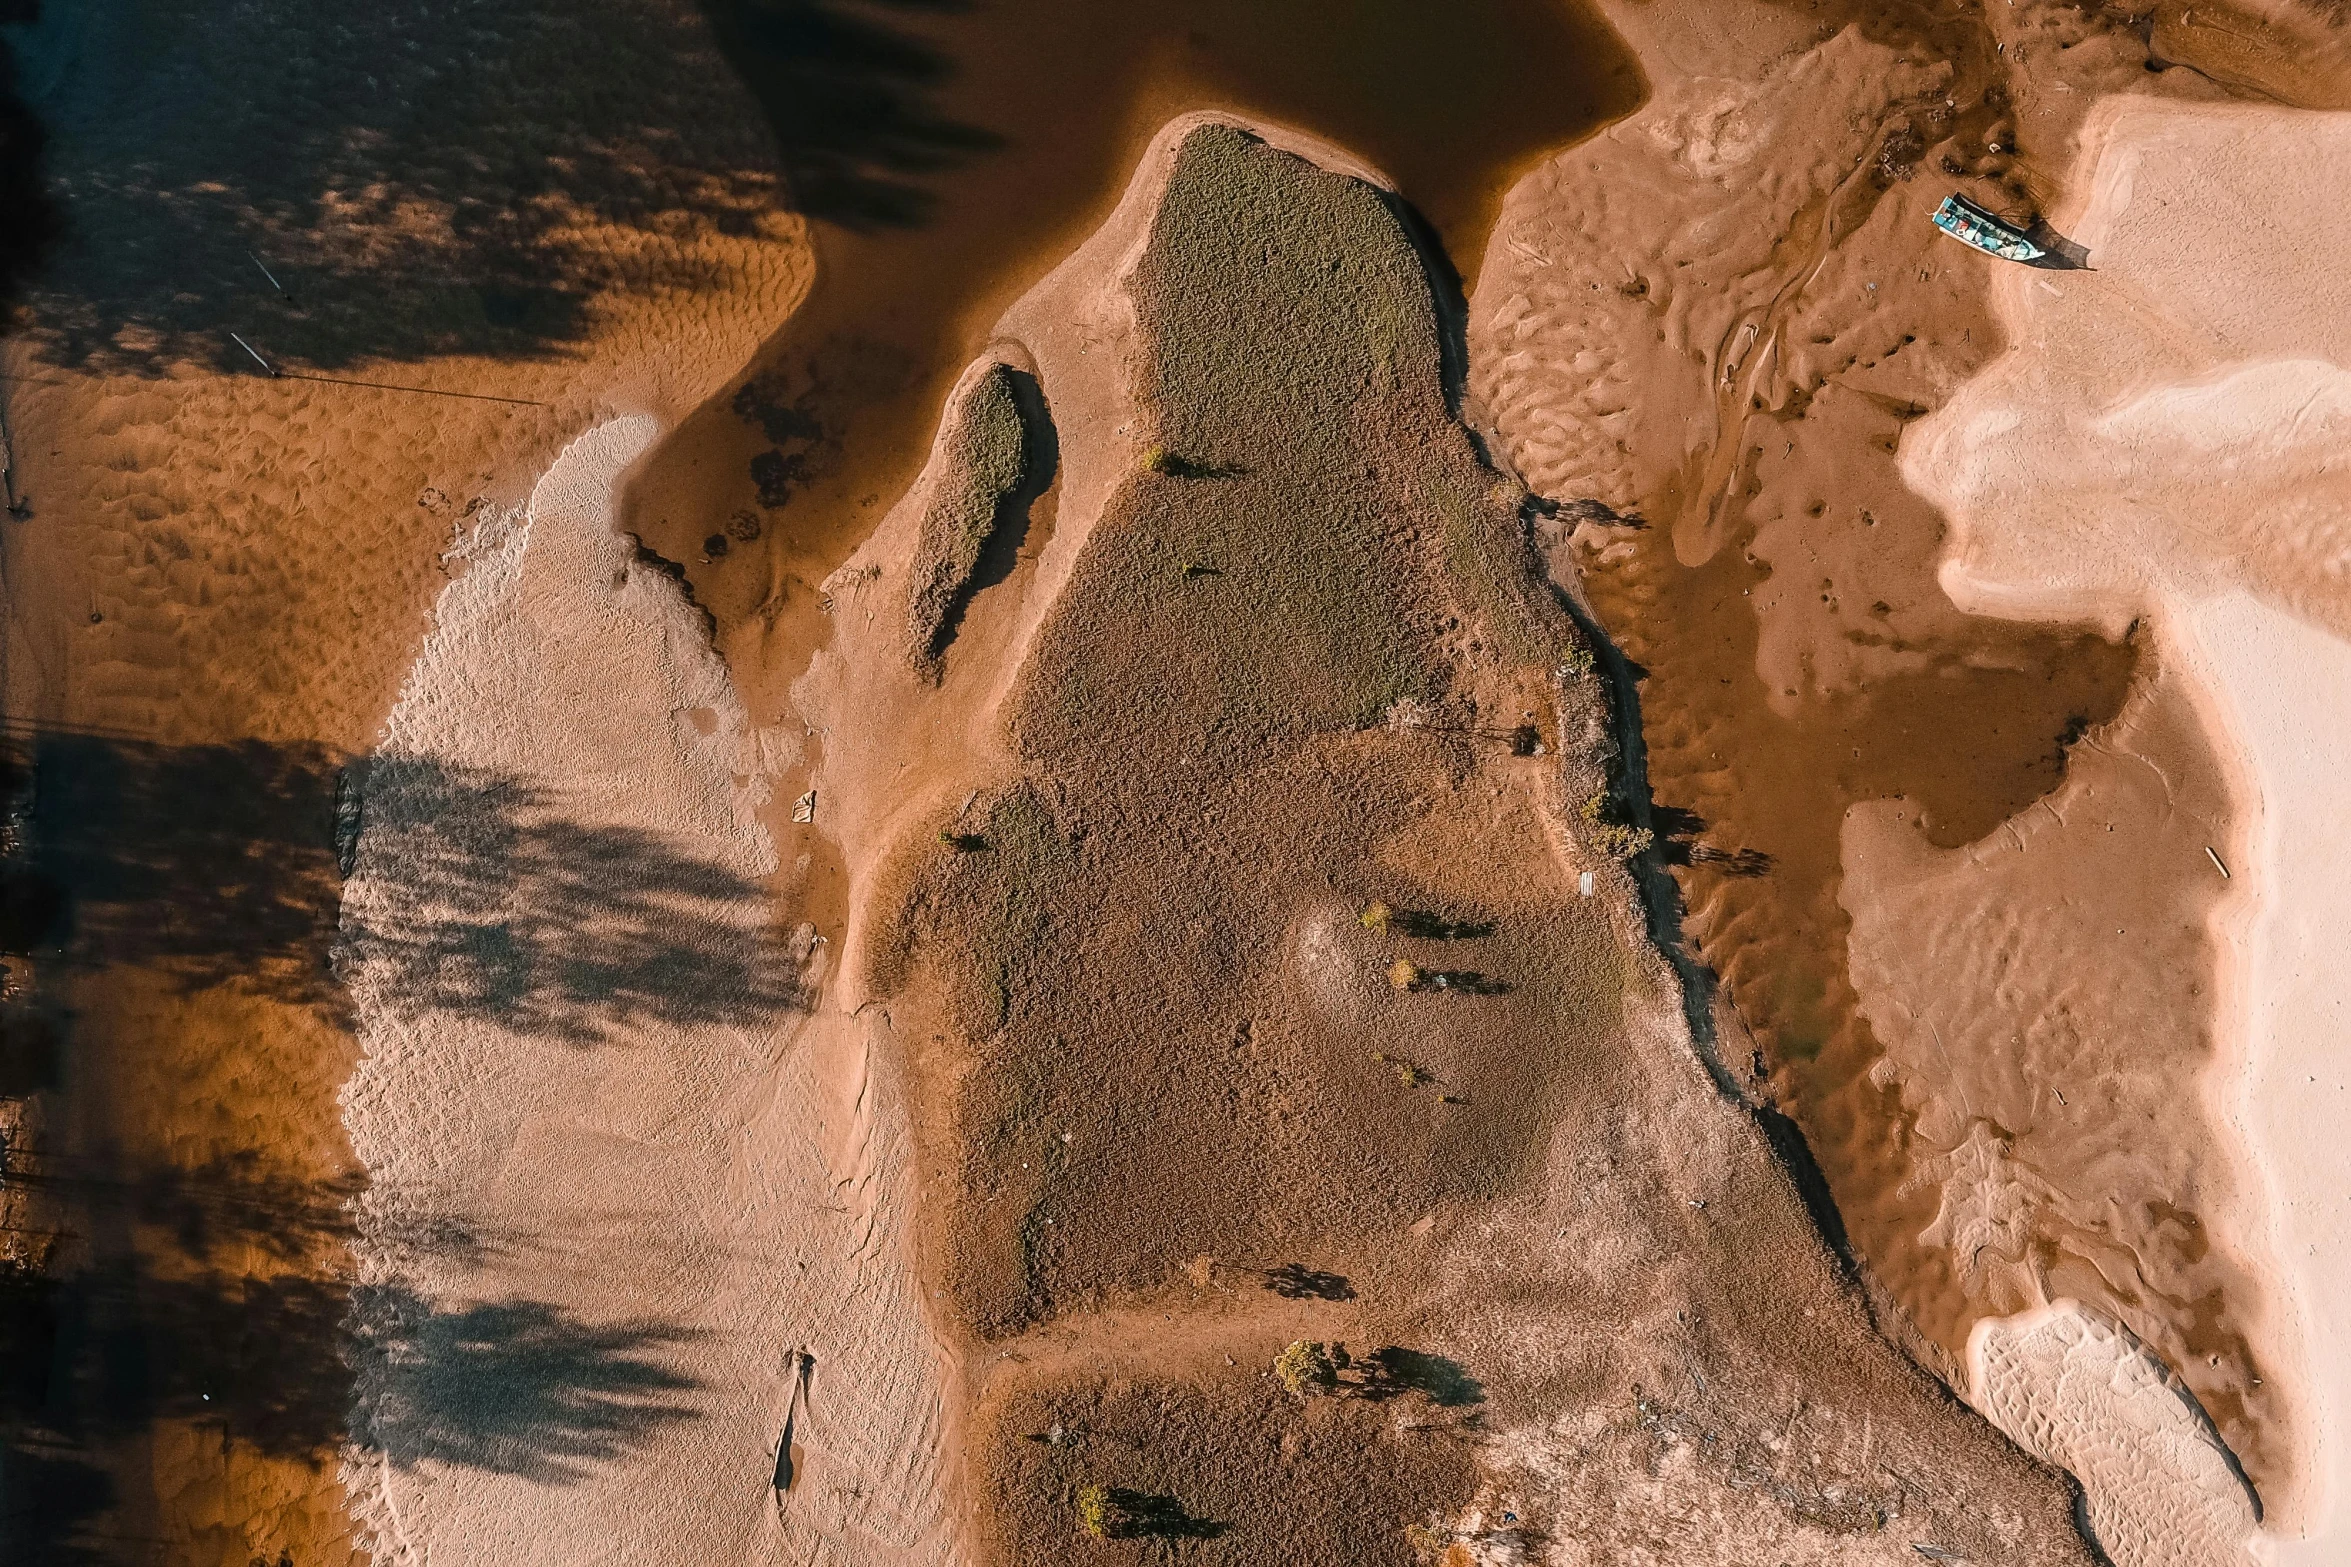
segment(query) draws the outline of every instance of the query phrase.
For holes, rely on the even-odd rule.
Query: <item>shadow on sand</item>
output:
[[[72,190],[71,225],[34,293],[33,348],[50,363],[151,376],[182,360],[256,374],[234,331],[274,360],[316,371],[453,354],[550,359],[588,333],[592,301],[607,291],[700,293],[733,287],[731,270],[694,249],[697,237],[773,235],[785,209],[852,226],[920,224],[929,208],[926,177],[991,144],[985,134],[935,116],[926,103],[948,64],[873,12],[824,0],[711,0],[712,29],[686,7],[625,1],[485,0],[456,10],[422,0],[338,9],[331,27],[289,0],[168,13],[57,6],[18,43],[34,108],[48,123],[51,180]],[[718,104],[733,51],[752,51],[773,70],[761,99],[767,124]],[[0,197],[14,190],[16,153],[0,139]],[[0,215],[1,246],[21,236],[13,210]],[[15,125],[0,97],[0,138]]]
[[[0,1560],[67,1564],[155,1560],[155,1543],[124,1538],[139,1439],[161,1421],[192,1422],[270,1456],[322,1462],[349,1443],[400,1466],[435,1463],[563,1483],[689,1417],[693,1379],[673,1362],[689,1334],[658,1322],[586,1322],[530,1297],[446,1306],[395,1284],[354,1289],[346,1262],[360,1175],[287,1175],[336,1124],[329,1070],[307,1104],[274,1078],[269,1048],[316,1052],[315,1034],[272,1046],[182,1025],[178,999],[254,997],[342,1030],[350,1008],[332,968],[369,970],[413,1009],[489,1014],[517,1032],[583,1046],[621,1038],[648,1021],[757,1023],[795,1004],[797,969],[744,916],[756,885],[653,836],[572,822],[521,781],[412,757],[349,765],[315,745],[166,746],[75,732],[16,736],[11,783],[0,791],[0,917],[12,973],[0,1017],[15,1097],[38,1092],[55,1131],[40,1144],[0,1147],[0,1191],[16,1218],[0,1268]],[[462,1262],[531,1238],[484,1235],[428,1217],[387,1237],[397,1257]],[[211,1083],[180,1109],[126,1102],[126,1084]],[[344,914],[342,869],[356,859],[371,869],[364,919]],[[118,990],[150,998],[125,1013],[75,1003]]]
[[[941,116],[930,107],[930,95],[951,75],[952,65],[941,51],[883,21],[885,11],[952,13],[970,9],[967,0],[880,0],[856,11],[824,0],[702,0],[724,54],[752,91],[775,134],[791,205],[809,217],[856,231],[925,226],[937,205],[929,180],[1003,144],[995,133]]]
[[[797,970],[775,944],[745,933],[746,912],[763,898],[757,882],[642,831],[571,822],[530,782],[417,756],[371,757],[345,766],[320,746],[168,746],[51,732],[30,743],[35,790],[22,863],[0,877],[11,924],[28,945],[53,944],[70,970],[137,968],[164,975],[187,993],[226,985],[344,1020],[343,978],[367,971],[403,1013],[462,1012],[519,1032],[590,1043],[621,1037],[643,1025],[765,1021],[800,1003]],[[344,909],[342,875],[365,828],[376,873],[369,896]],[[43,1043],[14,1055],[55,1070],[61,1017],[21,1020]]]

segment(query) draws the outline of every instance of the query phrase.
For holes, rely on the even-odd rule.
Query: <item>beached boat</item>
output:
[[[2038,261],[2049,253],[2026,237],[2024,233],[1963,196],[1955,193],[1946,198],[1932,215],[1934,224],[1952,237],[1988,254],[2023,263]]]

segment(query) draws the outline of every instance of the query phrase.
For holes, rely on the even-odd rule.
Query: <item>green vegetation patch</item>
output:
[[[969,587],[983,551],[1003,519],[1004,507],[1015,497],[1026,474],[1028,440],[1011,367],[998,363],[970,384],[949,411],[946,430],[930,476],[932,495],[921,519],[907,594],[908,649],[917,669],[934,675],[952,616]]]

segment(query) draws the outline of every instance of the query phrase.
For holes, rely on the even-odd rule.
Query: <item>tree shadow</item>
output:
[[[1286,1299],[1312,1299],[1334,1302],[1354,1299],[1356,1293],[1349,1279],[1334,1272],[1311,1269],[1300,1263],[1293,1262],[1267,1271],[1263,1275],[1266,1289]]]
[[[1112,1520],[1106,1531],[1110,1538],[1166,1539],[1215,1539],[1228,1532],[1229,1524],[1191,1515],[1175,1496],[1114,1487],[1107,1491]]]
[[[1652,803],[1649,808],[1652,826],[1657,839],[1656,858],[1665,865],[1705,865],[1724,875],[1743,879],[1768,875],[1774,863],[1769,853],[1751,849],[1728,850],[1700,841],[1709,823],[1697,812],[1681,807]]]
[[[59,233],[58,214],[43,179],[44,131],[19,92],[15,53],[6,39],[0,37],[0,319],[13,308]],[[39,0],[0,0],[0,24],[29,24],[39,17]],[[0,451],[0,467],[8,464],[9,454]],[[12,484],[7,503],[15,504]]]
[[[348,766],[316,745],[172,746],[54,730],[11,737],[0,782],[0,886],[12,945],[1,1026],[15,1087],[103,1091],[106,1065],[177,1049],[173,1038],[115,1038],[43,997],[52,977],[125,974],[187,994],[224,987],[347,1022],[339,973],[369,975],[399,1008],[463,1010],[567,1043],[612,1040],[650,1022],[756,1022],[797,1001],[797,970],[766,936],[757,883],[650,834],[582,824],[520,781],[407,756]],[[10,1254],[71,1256],[55,1276],[11,1266],[0,1279],[0,1560],[112,1562],[130,1547],[110,1500],[125,1441],[167,1419],[210,1427],[268,1454],[324,1463],[347,1442],[372,1443],[393,1463],[447,1463],[562,1482],[689,1415],[691,1380],[666,1354],[689,1336],[654,1323],[585,1323],[544,1301],[434,1303],[396,1285],[352,1292],[345,1266],[363,1181],[282,1174],[283,1150],[235,1143],[192,1169],[85,1132],[53,1153],[10,1149],[0,1184],[70,1236],[12,1235]],[[401,1266],[426,1258],[477,1264],[511,1239],[391,1204],[371,1216],[371,1234]],[[355,1367],[367,1369],[367,1416],[354,1431]],[[28,1021],[52,1027],[38,1051],[25,1044]],[[362,873],[345,909],[343,867]]]
[[[1497,928],[1496,923],[1490,920],[1451,920],[1430,911],[1399,909],[1387,916],[1387,928],[1399,935],[1419,939],[1443,941],[1482,939],[1492,936]]]
[[[188,992],[230,983],[282,1000],[338,1014],[341,994],[326,966],[341,892],[334,852],[335,759],[322,747],[307,745],[164,746],[80,732],[48,731],[31,736],[25,747],[32,793],[20,866],[8,879],[53,908],[45,933],[20,951],[53,948],[68,967],[87,971],[128,964],[158,969]]]
[[[759,1022],[804,1004],[798,969],[764,932],[764,889],[725,865],[682,853],[652,832],[572,822],[533,784],[426,756],[382,753],[365,767],[360,868],[369,885],[345,903],[336,970],[401,1016],[446,1012],[488,1017],[505,1029],[586,1045],[626,1038],[645,1026]]]
[[[601,295],[707,294],[733,286],[732,268],[704,247],[707,240],[788,239],[787,208],[849,226],[920,223],[930,206],[924,178],[991,145],[989,136],[930,113],[928,96],[949,68],[935,51],[866,13],[824,0],[711,0],[709,25],[690,8],[631,1],[484,0],[455,12],[426,0],[338,10],[330,29],[279,3],[168,15],[59,6],[19,41],[24,60],[106,61],[55,73],[70,89],[33,102],[48,120],[50,180],[72,193],[66,230],[33,290],[29,340],[44,361],[109,373],[160,375],[179,362],[254,374],[237,332],[275,363],[314,370],[451,355],[553,360],[587,336]],[[733,64],[755,69],[765,122],[711,103]]]
[[[803,1003],[797,967],[764,929],[764,892],[756,881],[646,831],[572,821],[545,790],[513,777],[414,755],[383,754],[343,768],[325,748],[307,745],[164,746],[56,731],[31,740],[33,797],[21,863],[6,884],[25,890],[18,905],[53,907],[37,924],[71,968],[133,966],[163,974],[190,993],[226,984],[343,1020],[346,980],[361,980],[398,1016],[464,1012],[517,1032],[589,1044],[622,1038],[649,1024],[759,1023]],[[25,1076],[71,1047],[8,1052]],[[347,864],[367,872],[347,901],[341,873]]]
[[[700,1384],[668,1358],[695,1334],[651,1323],[587,1323],[557,1305],[532,1300],[441,1306],[400,1285],[359,1287],[316,1274],[165,1270],[122,1259],[53,1279],[24,1274],[0,1280],[0,1331],[6,1334],[8,1375],[0,1386],[0,1544],[14,1561],[114,1560],[88,1529],[109,1510],[107,1447],[167,1419],[211,1428],[267,1456],[323,1463],[345,1449],[379,1454],[403,1469],[430,1462],[565,1485],[696,1413],[684,1397]]]
[[[697,1417],[682,1396],[700,1386],[698,1380],[665,1361],[663,1353],[699,1335],[644,1322],[593,1326],[548,1303],[521,1300],[444,1310],[400,1288],[364,1287],[351,1295],[349,1352],[360,1390],[353,1442],[404,1469],[428,1462],[559,1484],[577,1483],[597,1464],[653,1438],[663,1428]]]
[[[1424,1396],[1439,1407],[1456,1409],[1485,1403],[1485,1387],[1456,1362],[1439,1356],[1392,1346],[1383,1348],[1357,1364],[1362,1378],[1357,1395],[1377,1401],[1413,1394]]]
[[[824,0],[702,0],[722,51],[752,92],[775,135],[791,204],[806,216],[857,231],[925,226],[937,202],[926,180],[1003,144],[995,133],[941,116],[930,107],[929,95],[951,75],[951,62],[930,44],[887,25],[874,10],[952,12],[967,9],[961,0],[874,0],[874,6],[855,10]]]

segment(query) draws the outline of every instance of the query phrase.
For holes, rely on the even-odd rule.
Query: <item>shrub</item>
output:
[[[1366,905],[1359,914],[1359,923],[1366,929],[1385,932],[1395,911],[1383,901],[1374,900]]]
[[[1400,992],[1412,992],[1421,988],[1425,979],[1423,971],[1408,959],[1398,958],[1388,968],[1388,977],[1393,988]]]
[[[1108,1487],[1098,1483],[1089,1483],[1080,1487],[1076,1495],[1076,1519],[1079,1532],[1096,1539],[1110,1539],[1116,1519],[1116,1512]]]
[[[1655,843],[1652,829],[1635,827],[1613,820],[1606,794],[1597,792],[1586,798],[1579,812],[1587,827],[1587,837],[1595,848],[1618,859],[1632,859],[1648,851]]]
[[[1292,1396],[1306,1399],[1329,1391],[1337,1385],[1339,1365],[1330,1345],[1319,1341],[1299,1340],[1291,1343],[1274,1359],[1273,1373]]]

